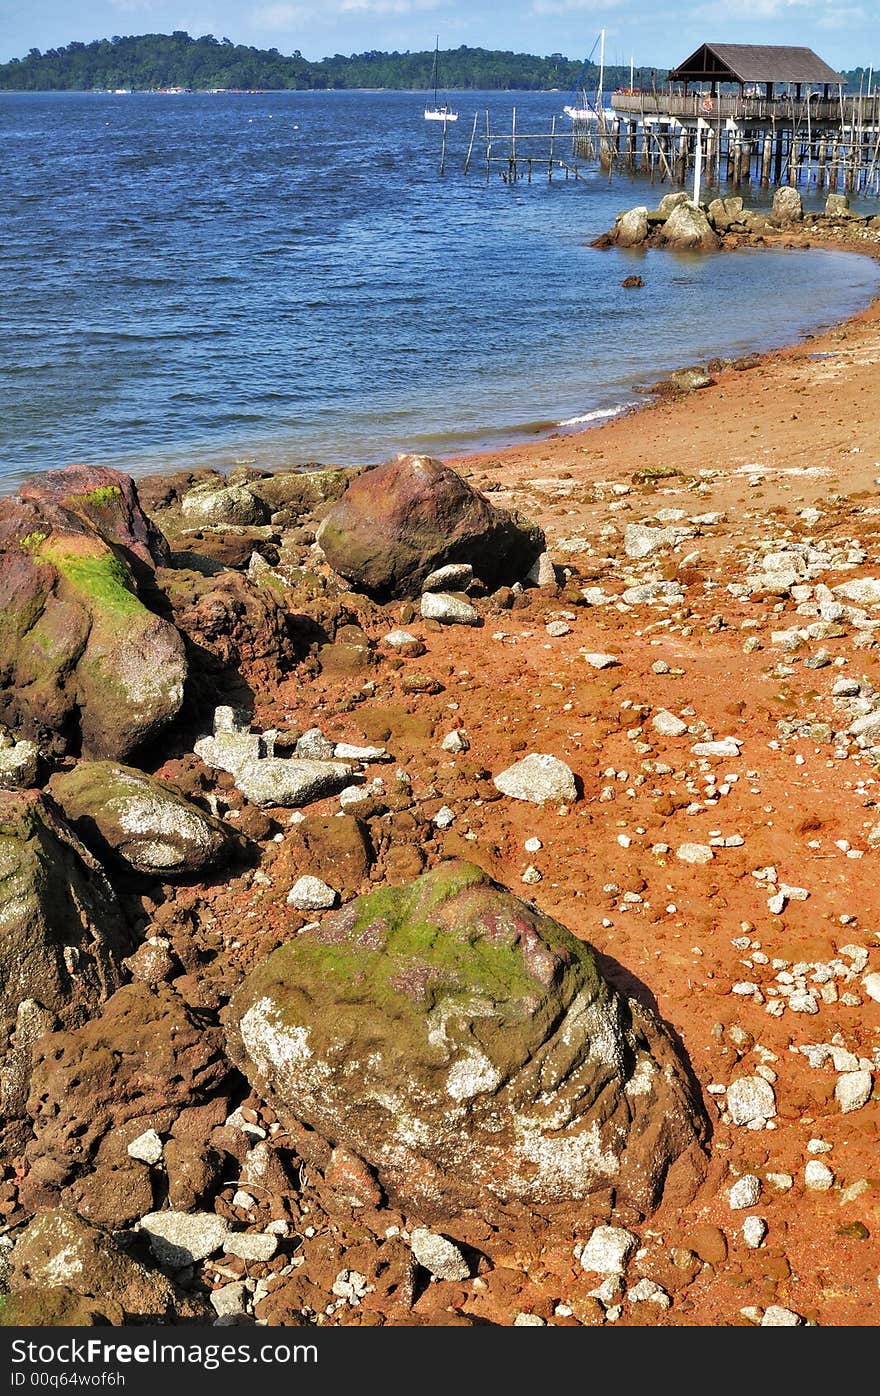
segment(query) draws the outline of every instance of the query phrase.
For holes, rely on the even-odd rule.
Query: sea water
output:
[[[0,491],[24,475],[84,459],[139,472],[183,466],[375,461],[407,448],[449,454],[603,420],[641,397],[640,388],[682,364],[781,345],[859,310],[878,290],[880,271],[868,258],[828,251],[757,251],[702,257],[598,251],[588,245],[624,207],[657,201],[669,187],[596,170],[577,182],[536,163],[531,185],[485,178],[484,148],[478,140],[469,176],[461,173],[475,111],[508,130],[514,103],[519,131],[548,131],[553,114],[564,132],[563,94],[456,94],[459,122],[449,126],[445,177],[439,175],[441,125],[424,121],[422,93],[343,92],[187,95],[0,94]],[[645,288],[623,290],[620,282],[636,271]]]

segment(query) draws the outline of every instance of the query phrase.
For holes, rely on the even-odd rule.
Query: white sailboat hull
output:
[[[453,122],[458,120],[458,114],[441,110],[426,108],[424,112],[424,119],[427,120],[449,122]]]

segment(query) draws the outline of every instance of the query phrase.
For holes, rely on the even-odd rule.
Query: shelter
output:
[[[804,85],[822,87],[824,100],[829,100],[829,87],[845,85],[842,78],[810,48],[793,46],[726,44],[706,43],[669,73],[669,82],[683,82],[685,94],[690,83],[710,84],[713,97],[719,85],[736,83],[742,92],[746,85],[765,88],[766,98],[773,101],[775,87],[782,85],[795,89],[794,96],[800,101]]]

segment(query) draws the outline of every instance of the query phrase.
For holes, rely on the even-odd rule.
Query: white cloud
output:
[[[620,8],[627,0],[533,0],[529,14],[536,17],[561,16],[578,13],[595,13],[600,20],[602,15],[609,10]]]
[[[397,15],[429,11],[440,7],[444,0],[342,0],[338,7],[341,13],[351,13],[369,15]]]
[[[273,3],[259,7],[250,13],[250,21],[257,30],[277,31],[286,30],[312,17],[314,11],[309,7],[295,4],[281,3]]]

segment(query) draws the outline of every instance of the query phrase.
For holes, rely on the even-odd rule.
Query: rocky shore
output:
[[[593,241],[593,247],[656,248],[685,252],[703,252],[733,249],[742,245],[765,245],[784,235],[797,235],[797,245],[805,245],[804,239],[844,241],[865,252],[871,244],[880,245],[880,217],[853,212],[846,194],[832,193],[827,196],[824,212],[805,212],[800,191],[791,185],[776,188],[769,211],[746,208],[742,196],[720,197],[696,205],[686,191],[667,193],[653,210],[642,204],[619,214],[612,230]]]
[[[75,466],[34,481],[0,505],[0,947],[3,993],[0,1311],[4,1323],[643,1325],[873,1323],[877,1291],[880,910],[870,870],[878,852],[880,536],[874,505],[880,425],[870,392],[880,340],[874,311],[825,338],[768,359],[713,365],[636,415],[593,432],[448,465],[411,455],[362,472],[237,469],[132,481],[114,471]]]

